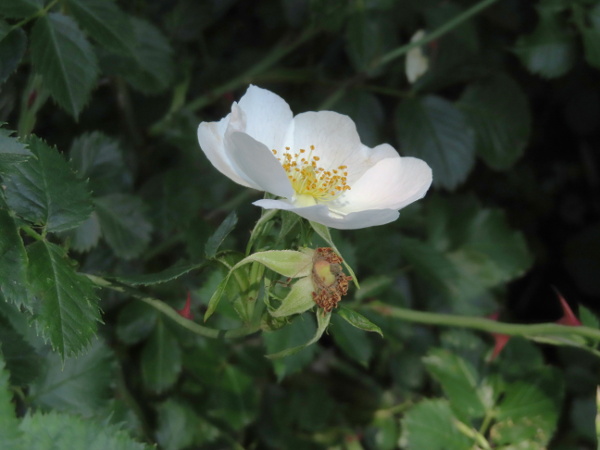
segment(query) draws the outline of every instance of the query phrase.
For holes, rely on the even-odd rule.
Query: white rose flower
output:
[[[379,145],[372,149],[362,144],[353,121],[348,117],[331,111],[305,112],[294,117],[288,104],[279,96],[269,91],[251,85],[238,103],[233,103],[231,113],[217,122],[202,122],[198,129],[199,144],[210,162],[222,173],[238,184],[272,194],[280,198],[258,200],[253,204],[266,209],[279,209],[291,211],[306,219],[335,229],[356,229],[385,224],[398,219],[400,209],[424,196],[432,181],[431,169],[424,161],[411,157],[401,157],[393,147],[387,144]]]

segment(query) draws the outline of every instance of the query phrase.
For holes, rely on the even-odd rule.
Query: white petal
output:
[[[287,144],[295,151],[302,149],[309,150],[312,144],[315,148],[313,154],[320,158],[319,165],[327,170],[336,168],[341,165],[354,166],[369,156],[365,151],[366,147],[362,145],[354,123],[348,116],[329,111],[321,111],[319,112],[309,112],[298,114],[294,119],[293,142]]]
[[[237,170],[228,157],[225,152],[223,142],[225,131],[229,122],[230,114],[218,122],[203,122],[199,125],[197,134],[199,143],[201,148],[212,165],[222,173],[233,181],[241,185],[248,187],[253,187],[241,177]]]
[[[399,157],[393,158],[388,158],[381,160],[368,170],[364,174],[360,179],[352,184],[351,189],[344,194],[336,203],[335,207],[346,213],[374,209],[400,209],[424,196],[432,182],[432,173],[430,167],[422,160],[411,157]]]
[[[331,228],[340,229],[357,229],[386,224],[395,221],[399,215],[398,211],[393,209],[375,209],[350,213],[346,215],[338,214],[329,210],[326,205],[322,204],[308,207],[297,207],[290,203],[283,200],[263,199],[252,203],[265,209],[279,209],[293,212],[306,219],[322,224]]]
[[[279,96],[265,89],[250,85],[246,92],[239,102],[239,108],[245,113],[245,121],[244,128],[238,128],[238,131],[243,131],[258,141],[264,144],[270,149],[283,150],[284,142],[284,138],[293,118],[292,112],[288,104]]]
[[[290,198],[295,194],[286,173],[280,163],[266,146],[246,134],[241,132],[228,130],[225,136],[225,152],[233,163],[241,177],[245,179],[249,185],[257,189],[265,191],[278,196]]]

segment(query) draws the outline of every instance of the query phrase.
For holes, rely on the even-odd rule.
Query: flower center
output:
[[[348,284],[353,278],[345,275],[341,266],[342,258],[334,252],[332,248],[328,247],[316,248],[313,258],[313,263],[312,278],[314,290],[312,294],[314,302],[326,312],[330,312],[336,307],[348,290]]]
[[[320,156],[313,155],[315,148],[312,144],[308,153],[305,149],[301,149],[296,153],[291,153],[290,147],[286,147],[281,156],[278,156],[278,151],[274,149],[272,151],[282,165],[289,179],[296,194],[297,199],[304,205],[308,206],[320,202],[325,202],[333,200],[340,196],[344,191],[352,189],[347,183],[347,166],[341,165],[335,169],[327,170],[319,165]]]

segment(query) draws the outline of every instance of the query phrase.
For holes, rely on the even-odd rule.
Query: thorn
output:
[[[179,310],[177,310],[177,313],[183,317],[189,320],[193,320],[193,314],[191,311],[191,294],[189,290],[188,289],[187,294],[186,302],[183,308]]]
[[[494,347],[491,355],[488,360],[490,362],[497,358],[497,357],[508,342],[512,336],[506,334],[498,333],[491,333],[494,339]],[[495,312],[487,317],[491,320],[497,321],[499,317],[499,313]]]
[[[568,303],[555,287],[554,290],[558,297],[563,312],[563,316],[558,320],[555,323],[568,326],[580,326],[582,325],[581,321],[577,318],[570,307]]]

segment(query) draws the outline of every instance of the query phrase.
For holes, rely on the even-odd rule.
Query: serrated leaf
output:
[[[439,382],[450,401],[452,409],[461,415],[467,422],[471,420],[482,418],[486,411],[484,404],[478,393],[478,375],[473,367],[466,361],[457,355],[443,349],[433,349],[423,360],[428,372]]]
[[[87,346],[96,332],[97,324],[100,320],[98,304],[98,299],[94,291],[94,286],[88,278],[75,272],[72,267],[72,262],[67,258],[63,249],[54,244],[44,241],[39,241],[28,246],[27,251],[29,258],[29,278],[33,292],[40,299],[41,303],[39,314],[35,319],[49,337],[53,347],[63,358],[77,353]]]
[[[527,443],[530,448],[544,448],[555,432],[564,390],[562,375],[556,370],[548,368],[542,368],[534,377],[505,384],[500,402],[496,407],[496,422],[491,428],[492,443],[498,446],[512,444],[516,442]]]
[[[20,443],[22,449],[50,450],[63,449],[70,449],[75,445],[79,448],[90,450],[151,450],[149,446],[135,441],[124,431],[115,425],[104,422],[97,422],[74,415],[70,415],[62,413],[51,412],[46,414],[38,413],[31,415],[26,415],[20,424],[19,429],[23,432],[23,437]]]
[[[237,223],[237,215],[234,210],[227,216],[219,226],[215,232],[210,236],[206,243],[205,250],[206,259],[210,259],[214,258],[219,248],[225,239],[231,232],[235,227]]]
[[[349,357],[367,368],[374,351],[373,341],[369,339],[365,332],[351,325],[347,322],[338,314],[333,314],[331,320],[331,326],[328,331],[333,338],[337,346]]]
[[[520,37],[516,43],[515,52],[529,71],[547,78],[554,78],[564,75],[571,67],[574,61],[575,51],[575,44],[573,36],[568,30],[561,17],[556,11],[540,9],[538,10],[539,16],[539,23],[531,34]]]
[[[20,436],[18,428],[19,422],[18,422],[12,400],[12,396],[10,392],[9,374],[5,366],[2,349],[0,346],[0,436],[2,439],[2,445],[8,448],[17,448],[16,446]]]
[[[401,422],[402,433],[400,444],[401,448],[436,450],[464,450],[471,449],[474,442],[460,431],[456,425],[457,419],[454,415],[447,401],[443,400],[425,400],[410,409],[404,416]]]
[[[31,35],[31,45],[32,59],[35,71],[42,76],[44,85],[57,103],[76,119],[89,98],[98,74],[98,68],[95,53],[92,47],[73,19],[59,13],[50,13],[38,19],[33,27]]]
[[[396,115],[396,129],[402,150],[405,154],[418,157],[424,160],[431,166],[433,173],[433,184],[438,187],[453,190],[466,179],[474,164],[475,145],[473,132],[466,122],[461,112],[448,101],[436,96],[425,96],[427,97],[404,100],[399,106]]]
[[[172,334],[165,326],[160,319],[152,334],[143,349],[140,363],[141,367],[142,378],[147,389],[159,393],[164,391],[169,388],[176,382],[182,367],[182,358],[180,346],[175,338]]]
[[[95,199],[96,211],[101,226],[103,237],[118,257],[129,259],[138,256],[146,247],[150,240],[151,225],[147,220],[144,213],[144,204],[139,198],[125,194],[112,194]]]
[[[318,309],[315,314],[317,319],[317,329],[314,336],[310,340],[305,343],[301,345],[286,349],[277,353],[273,353],[266,355],[267,358],[272,359],[277,359],[286,357],[292,355],[317,342],[321,337],[327,328],[329,324],[331,317],[331,312],[327,313],[320,309]]]
[[[43,375],[30,386],[30,395],[33,403],[44,408],[75,414],[90,418],[96,416],[101,409],[109,400],[115,375],[114,370],[114,357],[110,349],[102,342],[98,340],[85,352],[74,358],[68,358],[62,363],[58,355],[51,353],[47,355]]]
[[[9,172],[3,174],[7,204],[26,221],[45,226],[49,232],[60,232],[74,228],[83,222],[92,212],[91,196],[84,181],[78,180],[66,161],[62,157],[55,148],[50,147],[42,140],[32,135],[25,140],[35,158],[30,158],[25,162],[12,166]]]
[[[69,11],[77,21],[80,26],[94,39],[109,50],[121,53],[127,53],[135,39],[131,24],[127,16],[123,13],[115,2],[111,0],[68,0]]]
[[[30,307],[28,300],[29,296],[27,288],[27,267],[28,261],[24,246],[14,221],[7,211],[0,209],[0,294],[8,301],[20,306],[23,305]]]
[[[354,327],[368,332],[374,332],[378,334],[382,337],[384,337],[382,332],[380,328],[364,316],[356,311],[343,307],[338,310],[338,315],[342,318],[348,323]]]
[[[504,170],[510,167],[521,157],[528,142],[531,131],[531,117],[526,97],[517,83],[507,76],[501,75],[468,86],[457,105],[464,114],[469,125],[476,131],[476,150],[489,167],[499,170]]]
[[[0,128],[0,174],[2,174],[10,164],[18,164],[27,161],[33,154],[27,149],[26,145],[19,141],[11,135],[15,132],[4,128]]]
[[[5,82],[8,78],[18,67],[25,53],[27,41],[26,33],[20,28],[11,31],[0,39],[0,85]]]
[[[0,15],[12,18],[24,18],[35,15],[37,13],[43,8],[43,0],[3,0],[0,3]]]
[[[107,55],[103,58],[102,65],[105,71],[123,76],[131,85],[135,89],[147,94],[155,94],[167,89],[173,77],[173,71],[172,50],[168,41],[157,27],[146,21],[133,17],[129,17],[134,34],[134,38],[129,49],[127,56],[115,55]]]

